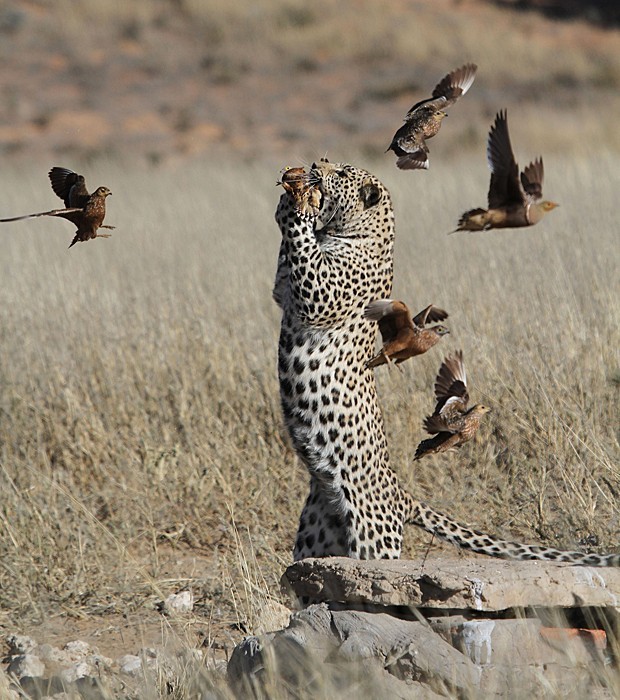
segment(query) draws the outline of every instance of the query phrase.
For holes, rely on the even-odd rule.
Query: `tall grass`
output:
[[[278,168],[273,162],[244,167],[215,163],[158,172],[104,163],[85,171],[89,184],[110,186],[107,222],[117,226],[112,238],[66,248],[73,234],[69,223],[46,219],[2,225],[0,265],[0,491],[0,600],[5,628],[43,619],[53,612],[90,615],[146,611],[182,583],[198,590],[197,615],[220,631],[237,620],[252,628],[256,605],[278,592],[278,580],[289,559],[308,480],[282,429],[275,368],[279,315],[269,296],[280,236],[272,216],[279,193],[274,186]],[[376,370],[394,467],[407,489],[448,513],[491,532],[560,547],[616,548],[619,540],[617,410],[620,365],[616,191],[620,162],[604,155],[592,161],[548,159],[545,191],[562,206],[532,230],[446,236],[463,209],[485,202],[488,177],[484,161],[433,162],[430,173],[400,173],[388,162],[366,163],[392,190],[397,217],[395,294],[417,310],[432,302],[447,308],[451,333],[438,348],[403,365],[403,371]],[[463,347],[473,401],[483,400],[494,408],[477,440],[454,454],[412,462],[424,417],[433,407],[432,383],[444,353]],[[2,215],[39,210],[55,203],[42,168],[3,178]],[[405,533],[407,557],[429,541],[412,528]],[[187,566],[188,553],[198,556],[197,565]]]

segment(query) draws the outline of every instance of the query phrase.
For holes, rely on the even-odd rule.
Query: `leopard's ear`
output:
[[[365,210],[378,204],[381,199],[381,190],[373,181],[367,181],[362,186],[360,190],[360,194]]]

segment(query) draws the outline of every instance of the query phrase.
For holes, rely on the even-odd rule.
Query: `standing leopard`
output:
[[[500,540],[461,524],[417,500],[403,489],[390,466],[382,413],[378,401],[373,371],[365,366],[374,349],[377,324],[364,318],[364,309],[372,300],[390,297],[393,277],[394,212],[389,192],[376,177],[358,167],[322,161],[313,165],[307,177],[307,186],[319,192],[318,207],[301,207],[293,192],[285,191],[275,212],[282,238],[273,295],[282,310],[278,363],[281,402],[285,423],[295,449],[310,474],[310,491],[302,511],[294,551],[295,561],[306,557],[345,556],[363,559],[400,557],[404,523],[412,523],[463,548],[500,558],[550,560],[598,566],[620,566],[620,555],[592,555]]]

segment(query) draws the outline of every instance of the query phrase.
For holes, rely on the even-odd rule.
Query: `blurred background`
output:
[[[0,151],[5,165],[14,160],[79,163],[103,156],[159,165],[196,157],[252,160],[270,157],[292,163],[326,154],[333,159],[352,159],[352,153],[374,160],[382,155],[410,105],[429,93],[442,76],[468,60],[479,64],[475,86],[458,106],[432,148],[436,156],[483,146],[490,123],[498,108],[508,107],[513,139],[533,148],[526,152],[576,151],[586,154],[620,147],[617,116],[620,112],[620,5],[614,0],[359,0],[335,3],[328,0],[264,0],[259,3],[192,0],[5,0],[0,3]]]

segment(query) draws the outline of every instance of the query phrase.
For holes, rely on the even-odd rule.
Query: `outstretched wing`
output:
[[[472,63],[467,63],[459,68],[455,69],[443,78],[436,86],[432,94],[432,98],[439,98],[443,97],[446,101],[443,107],[449,107],[460,97],[468,91],[475,79],[477,69],[477,65]]]
[[[416,315],[413,319],[413,324],[419,327],[423,327],[428,323],[438,322],[447,319],[449,314],[445,311],[431,304]]]
[[[55,194],[63,200],[67,208],[78,207],[83,207],[86,203],[90,195],[86,187],[84,177],[69,169],[57,166],[54,166],[48,173],[52,188]]]
[[[409,310],[404,302],[387,299],[371,301],[365,309],[363,314],[364,318],[377,321],[379,325],[383,343],[389,342],[395,338],[400,330],[406,327],[413,328],[413,324],[411,319]]]
[[[465,368],[463,362],[462,350],[457,350],[454,355],[445,358],[439,370],[434,387],[437,403],[435,408],[434,415],[440,415],[447,420],[452,415],[466,410],[469,399]]]
[[[414,169],[429,169],[429,164],[427,151],[422,150],[418,150],[411,153],[398,157],[396,164],[399,169],[407,170]]]
[[[489,166],[491,170],[491,176],[488,194],[488,202],[490,210],[512,204],[524,205],[524,196],[520,185],[518,167],[513,154],[508,131],[506,109],[497,113],[495,121],[489,132],[487,147],[487,157]]]

